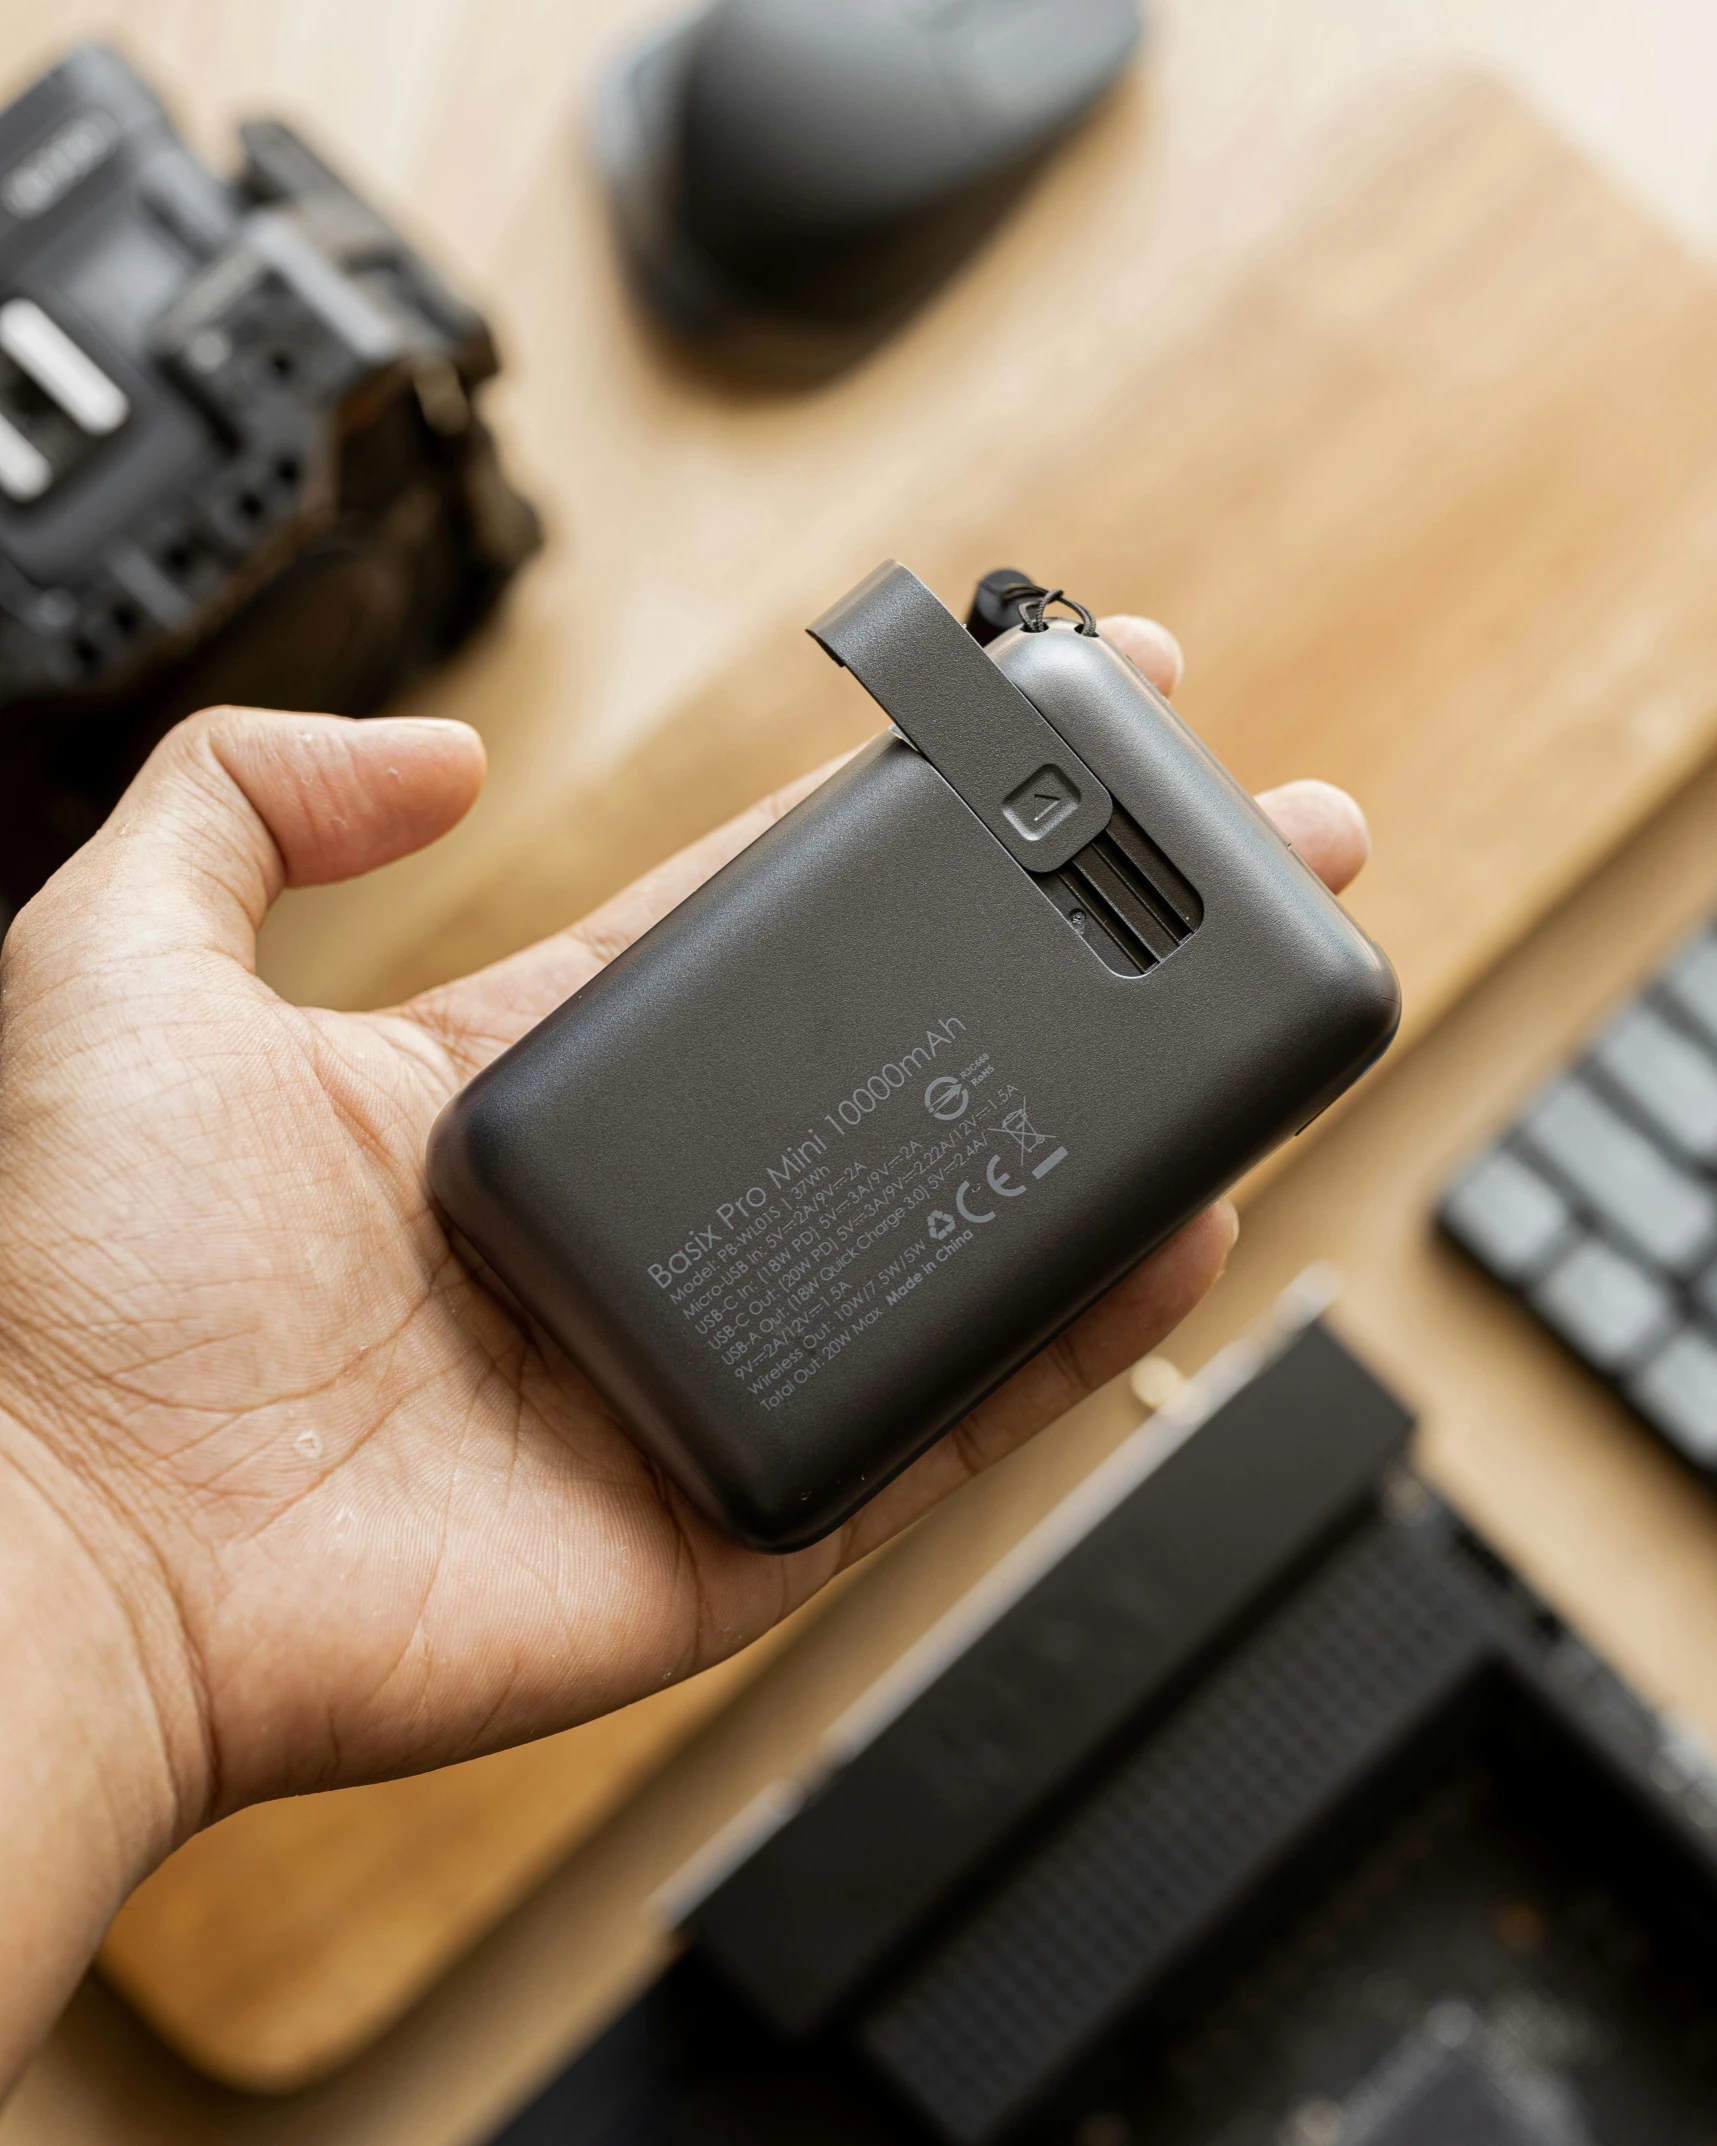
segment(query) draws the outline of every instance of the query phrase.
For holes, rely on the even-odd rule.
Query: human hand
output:
[[[13,1912],[0,1951],[4,1987],[30,1993],[12,2022],[0,1998],[0,2081],[42,2026],[125,1892],[186,1833],[247,1801],[445,1763],[567,1726],[694,1672],[745,1644],[852,1562],[1155,1345],[1221,1271],[1236,1225],[1225,1203],[1200,1216],[834,1536],[787,1557],[749,1552],[712,1530],[642,1457],[579,1371],[470,1276],[452,1251],[423,1186],[424,1141],[448,1096],[811,787],[798,784],[654,872],[583,923],[489,970],[382,1015],[346,1015],[285,1005],[254,974],[255,930],[281,887],[345,879],[424,845],[459,820],[482,782],[482,746],[463,725],[292,716],[225,709],[185,723],[157,750],[108,824],[17,919],[0,954],[0,1585],[0,1645],[15,1666],[10,1743],[0,1786],[0,1858],[41,1912]],[[1263,801],[1302,853],[1339,890],[1364,860],[1364,821],[1340,792],[1300,783]],[[1103,629],[1165,690],[1179,674],[1173,641],[1141,620],[1107,620]]]

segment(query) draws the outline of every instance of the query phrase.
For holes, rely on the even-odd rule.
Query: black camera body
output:
[[[223,700],[366,714],[466,637],[541,539],[536,514],[507,484],[472,398],[499,363],[484,319],[283,124],[261,121],[240,129],[243,166],[231,183],[212,175],[181,142],[161,104],[118,55],[96,46],[77,51],[0,114],[0,772],[0,890],[19,902],[98,824],[156,737],[184,712]]]

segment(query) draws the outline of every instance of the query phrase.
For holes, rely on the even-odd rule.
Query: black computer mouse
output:
[[[826,376],[872,348],[943,280],[1014,200],[1047,153],[1118,78],[1141,36],[1136,0],[713,0],[629,53],[606,79],[599,106],[599,147],[623,251],[648,302],[673,335],[725,367],[786,378]]]

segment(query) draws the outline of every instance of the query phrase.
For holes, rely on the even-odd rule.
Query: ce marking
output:
[[[1013,1182],[1008,1172],[1000,1167],[1000,1158],[992,1154],[986,1169],[986,1181],[991,1192],[1003,1198],[1023,1197],[1030,1187]],[[956,1196],[956,1207],[962,1218],[972,1224],[986,1224],[996,1219],[996,1210],[976,1211],[966,1203],[971,1181],[962,1181]]]

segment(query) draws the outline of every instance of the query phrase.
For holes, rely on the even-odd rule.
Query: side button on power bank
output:
[[[981,647],[914,576],[891,562],[811,629],[875,696],[895,725],[486,1070],[445,1109],[430,1138],[429,1179],[447,1217],[551,1336],[584,1366],[634,1436],[708,1516],[750,1544],[780,1550],[810,1542],[844,1520],[1190,1216],[1348,1086],[1387,1047],[1400,1013],[1390,965],[1127,658],[1088,629],[1033,618]]]

